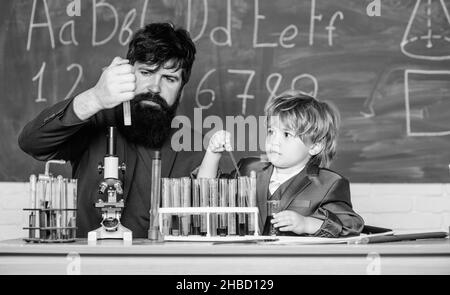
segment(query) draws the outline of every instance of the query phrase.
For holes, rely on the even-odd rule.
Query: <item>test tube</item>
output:
[[[280,212],[280,200],[268,200],[267,203],[267,218],[266,220],[264,233],[273,236],[275,236],[279,234],[279,230],[273,226],[271,222],[270,222],[273,218],[273,214]]]
[[[77,209],[77,179],[70,179],[69,183],[68,181],[68,186],[69,186],[67,191],[68,193],[68,204],[71,204],[71,209]],[[74,228],[72,229],[71,230],[70,237],[73,239],[77,238],[76,237],[76,210],[72,210],[70,211],[69,226]]]
[[[64,239],[68,239],[69,235],[69,230],[67,229],[68,225],[68,212],[70,211],[67,211],[68,207],[68,190],[67,192],[68,186],[68,179],[64,177],[63,182],[62,197],[61,202],[62,212],[61,210],[62,218],[62,228],[63,226],[62,233],[62,238]]]
[[[236,207],[236,198],[237,184],[237,180],[235,179],[229,179],[228,188],[228,201],[229,207]],[[228,235],[236,235],[236,213],[228,213]]]
[[[180,179],[174,178],[171,179],[172,195],[172,206],[175,207],[181,207],[181,196],[180,183]],[[172,214],[172,235],[174,236],[178,236],[180,231],[180,218],[178,214],[174,214],[173,216]]]
[[[246,198],[247,200],[247,177],[245,176],[241,176],[243,177],[238,177],[238,207],[246,207],[247,205]],[[238,216],[238,220],[239,228],[238,226],[239,236],[243,236],[247,235],[247,230],[246,213],[239,213]]]
[[[32,239],[36,237],[36,231],[34,228],[36,225],[36,211],[34,211],[36,204],[36,198],[37,180],[36,175],[32,174],[31,176],[30,174],[30,208],[31,210],[29,216],[29,238]]]
[[[228,179],[224,178],[225,179],[219,179],[219,206],[222,207],[227,207],[228,201]],[[218,234],[221,236],[226,236],[227,234],[227,214],[225,213],[220,213],[219,215],[218,228]]]
[[[160,240],[161,234],[158,223],[159,216],[158,211],[160,205],[161,195],[161,191],[160,187],[161,181],[161,156],[159,151],[155,151],[152,158],[151,193],[151,198],[150,217],[150,221],[148,233],[148,239],[153,240]]]
[[[47,180],[38,178],[37,195],[38,202],[39,206],[39,216],[38,221],[40,229],[39,233],[40,239],[46,239],[47,232],[43,229],[43,228],[47,226],[47,215],[45,210],[47,206],[47,200],[46,202],[47,194]]]
[[[218,207],[218,179],[216,178],[210,178],[209,180],[208,178],[209,186],[210,206],[213,207]],[[217,213],[211,213],[210,216],[210,227],[211,236],[217,236],[218,232],[217,234],[218,226]]]
[[[181,180],[181,203],[182,207],[191,207],[191,178],[189,177],[182,177]],[[191,224],[191,215],[189,214],[183,214],[181,218],[182,219],[181,226],[182,235],[185,236],[189,235],[189,231]]]
[[[50,180],[50,194],[49,199],[50,199],[48,215],[49,217],[49,224],[51,228],[50,230],[49,228],[50,237],[51,235],[50,239],[55,240],[57,239],[56,234],[56,213],[54,209],[56,208],[57,202],[57,192],[58,188],[56,184],[57,180],[53,177],[51,177]]]
[[[35,189],[36,187],[35,194],[35,203],[33,204],[33,208],[37,210],[33,211],[35,212],[35,220],[34,218],[35,224],[34,223],[35,228],[34,233],[36,239],[40,238],[40,230],[39,232],[40,224],[40,215],[42,191],[42,187],[41,187],[37,176],[36,178],[36,182]]]
[[[208,179],[206,178],[201,178],[200,181],[200,206],[203,207],[208,207],[209,205],[209,186]],[[202,235],[206,235],[207,233],[207,218],[206,214],[202,214],[200,217],[200,234]]]
[[[63,189],[63,177],[59,174],[56,179],[57,184],[56,185],[56,193],[54,197],[55,199],[55,208],[54,206],[55,212],[54,210],[55,221],[56,227],[54,231],[56,236],[56,239],[61,239],[62,237],[61,226],[62,228],[62,213],[61,208],[62,210],[63,194],[64,194]]]
[[[124,124],[126,126],[130,126],[131,124],[131,114],[130,105],[130,101],[125,101],[124,103],[123,101],[123,106]]]
[[[192,188],[192,203],[193,207],[200,207],[200,180],[198,179],[193,179]],[[200,215],[196,214],[192,216],[192,234],[195,235],[200,235]]]
[[[248,186],[248,206],[251,207],[256,207],[256,172],[251,170],[250,174]],[[259,230],[255,228],[255,221],[253,215],[249,217],[248,222],[248,227],[249,235],[254,235],[256,230],[257,231]]]
[[[171,182],[170,178],[162,178],[161,181],[161,189],[162,207],[171,207]],[[171,223],[170,216],[167,214],[163,214],[162,219],[162,228],[161,230],[163,235],[170,235],[170,231]]]

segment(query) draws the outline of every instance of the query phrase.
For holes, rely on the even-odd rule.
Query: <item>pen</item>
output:
[[[257,239],[239,240],[221,241],[219,241],[213,242],[213,245],[224,244],[232,244],[236,243],[241,244],[253,244],[261,242],[272,242],[280,240],[277,238],[269,238],[269,237],[266,239]]]

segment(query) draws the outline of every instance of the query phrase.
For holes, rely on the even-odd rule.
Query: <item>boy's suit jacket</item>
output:
[[[342,176],[328,169],[320,168],[313,164],[308,166],[301,172],[288,181],[290,182],[283,192],[281,198],[281,210],[292,210],[304,216],[310,216],[320,219],[324,221],[321,227],[314,235],[324,237],[339,237],[357,235],[362,231],[364,225],[364,221],[358,214],[353,211],[350,196],[349,181]],[[256,172],[256,177],[257,203],[260,214],[259,224],[261,234],[267,215],[267,201],[270,196],[269,189],[269,183],[273,169],[273,165],[269,162],[263,162],[258,158],[244,158],[239,161],[238,165],[241,175],[249,175],[252,170]],[[296,235],[290,232],[287,234]]]

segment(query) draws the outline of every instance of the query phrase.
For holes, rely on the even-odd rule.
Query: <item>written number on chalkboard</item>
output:
[[[216,70],[215,68],[210,70],[203,76],[198,85],[196,92],[195,99],[197,106],[202,109],[207,109],[213,106],[216,96],[214,89],[202,89],[203,85],[206,81]],[[254,99],[254,95],[249,94],[249,89],[256,73],[256,70],[240,69],[228,69],[227,74],[241,75],[248,76],[242,93],[236,95],[237,99],[242,99],[242,105],[241,112],[244,116],[246,113],[247,99]],[[281,83],[284,77],[279,73],[270,73],[266,79],[266,89],[269,93],[267,100],[269,100],[276,96]],[[301,86],[296,85],[302,80],[308,80],[312,82],[313,86],[313,91],[308,91],[304,90],[304,92],[315,97],[316,97],[318,90],[318,81],[313,75],[305,73],[293,78],[291,82],[291,89],[301,89]],[[209,102],[203,104],[200,100],[200,95],[209,94]]]
[[[216,97],[215,91],[212,89],[202,89],[203,85],[211,74],[217,71],[215,68],[208,71],[201,79],[196,89],[195,101],[199,108],[206,109],[212,107]],[[236,95],[237,99],[242,99],[242,106],[241,113],[246,114],[247,99],[254,99],[254,95],[249,94],[249,89],[256,73],[256,70],[234,69],[229,69],[226,71],[230,74],[239,75],[244,75],[248,76],[242,93]],[[279,87],[284,77],[279,73],[272,73],[266,77],[266,88],[269,93],[267,100],[271,99],[277,95]],[[299,74],[291,80],[291,89],[301,89],[297,85],[298,82],[302,80],[310,80],[313,84],[313,90],[309,92],[305,90],[309,95],[316,96],[318,91],[318,83],[316,78],[310,74]],[[36,102],[47,102],[47,98],[44,98],[42,93],[45,69],[46,69],[46,62],[43,62],[41,67],[37,74],[32,79],[33,83],[37,80],[38,85]],[[83,73],[83,68],[80,64],[74,63],[65,68],[68,72],[75,68],[78,70],[78,74],[70,90],[64,98],[64,100],[70,98],[81,80]],[[206,94],[210,94],[209,103],[203,104],[200,100],[200,96]]]
[[[37,97],[34,102],[45,102],[48,100],[45,98],[43,98],[42,94],[42,90],[44,77],[44,73],[46,66],[46,62],[43,62],[41,67],[39,71],[32,79],[33,82],[37,80],[38,80],[38,86]],[[76,63],[73,63],[66,68],[67,71],[71,71],[74,68],[78,70],[78,74],[77,77],[70,90],[66,95],[64,99],[64,100],[70,97],[71,96],[78,85],[82,77],[83,73],[83,69],[81,65]]]

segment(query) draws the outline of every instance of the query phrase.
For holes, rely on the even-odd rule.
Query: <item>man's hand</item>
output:
[[[93,87],[75,97],[73,104],[74,112],[81,120],[85,120],[102,110],[113,108],[121,103],[128,101],[134,98],[136,85],[136,79],[133,66],[129,64],[129,60],[118,57],[115,57],[111,63],[102,73],[96,85]]]
[[[136,79],[133,66],[129,64],[129,60],[118,57],[115,57],[112,62],[103,72],[97,83],[93,88],[93,94],[96,99],[98,104],[101,109],[107,109],[112,108],[123,102],[131,100],[134,96],[134,91],[136,87]]]
[[[305,233],[310,234],[314,234],[318,230],[319,230],[323,222],[323,221],[316,218],[310,217],[306,217],[296,212],[290,210],[287,210],[274,214],[274,218],[271,221],[275,228],[277,228],[281,231],[291,231],[297,234],[303,234]]]

